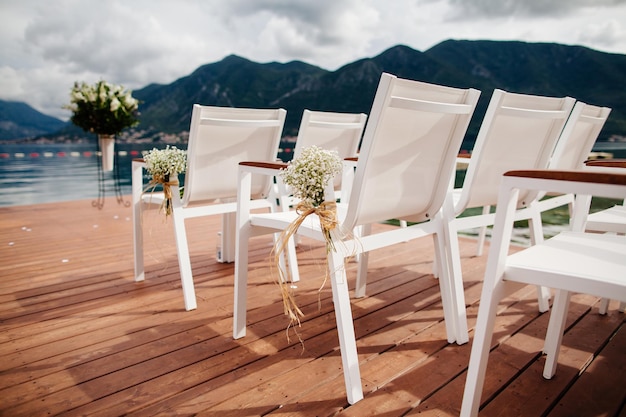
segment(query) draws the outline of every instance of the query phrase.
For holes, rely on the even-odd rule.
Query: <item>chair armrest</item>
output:
[[[626,159],[598,159],[596,160],[589,160],[585,161],[585,165],[589,167],[601,167],[622,168],[626,168]]]
[[[344,158],[342,162],[344,167],[344,169],[350,167],[354,169],[357,166],[358,162],[358,156],[356,157],[348,157]]]
[[[626,171],[615,169],[611,170],[581,170],[571,171],[549,170],[519,170],[506,172],[503,176],[502,185],[504,189],[514,188],[577,195],[577,197],[590,196],[623,199],[626,192]]]
[[[261,168],[274,169],[278,170],[279,169],[287,168],[288,164],[284,162],[272,162],[252,161],[244,161],[239,163],[240,166],[256,167]]]
[[[146,166],[146,160],[142,158],[133,158],[131,161],[132,166],[136,166],[138,167],[145,168]]]
[[[504,173],[504,177],[512,177],[529,178],[587,183],[626,185],[626,173],[621,173],[602,171],[586,171],[582,170],[576,171],[546,170],[515,170]]]
[[[283,162],[274,162],[252,161],[243,161],[239,163],[239,169],[257,174],[264,175],[277,176],[280,170],[287,168],[288,164]]]

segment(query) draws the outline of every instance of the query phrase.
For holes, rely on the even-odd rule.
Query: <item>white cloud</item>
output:
[[[101,78],[136,90],[152,83],[169,83],[190,73],[201,65],[218,61],[231,53],[259,62],[300,60],[332,70],[358,59],[377,55],[391,46],[403,44],[423,51],[446,39],[479,39],[518,40],[580,44],[609,52],[626,53],[626,0],[530,0],[522,2],[513,0],[396,0],[385,2],[374,0],[181,0],[177,1],[157,0],[20,0],[0,0],[0,99],[22,101],[47,114],[67,119],[68,113],[61,108],[69,98],[69,91],[74,81],[94,81]]]
[[[448,0],[454,9],[454,16],[487,17],[507,17],[514,16],[535,17],[558,16],[562,18],[567,15],[584,8],[593,7],[611,7],[626,4],[625,0],[525,0],[521,1],[517,0]]]

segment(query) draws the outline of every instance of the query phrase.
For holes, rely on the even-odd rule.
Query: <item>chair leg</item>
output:
[[[607,298],[603,298],[601,301],[599,308],[599,314],[604,315],[608,312],[608,308],[610,301],[611,300]],[[624,313],[626,309],[626,302],[620,302],[619,304],[618,311],[622,313]]]
[[[356,340],[352,315],[348,285],[343,256],[333,251],[328,255],[332,287],[334,306],[338,332],[347,399],[350,404],[354,404],[363,398],[363,394],[360,375],[359,362],[356,345]]]
[[[431,273],[435,279],[438,279],[439,277],[440,272],[438,267],[439,263],[439,260],[442,255],[439,252],[437,246],[435,246],[435,248],[433,260],[432,265],[432,269]]]
[[[447,241],[444,235],[439,233],[433,236],[436,250],[439,254],[437,267],[440,272],[439,282],[444,314],[448,342],[452,343],[455,342],[459,345],[466,344],[469,340],[469,336],[467,324],[467,318],[462,274],[453,272],[452,259],[452,255],[456,242],[456,249],[458,252],[458,240],[451,236],[452,246],[446,245]],[[458,266],[460,272],[460,263]]]
[[[570,299],[570,293],[565,290],[556,290],[554,303],[548,326],[543,350],[546,355],[546,361],[544,366],[543,377],[550,380],[555,374],[558,360],[558,355],[562,340],[567,317],[567,313]]]
[[[539,210],[533,209],[531,207],[532,213],[528,220],[531,240],[531,245],[541,244],[544,240],[541,216]],[[541,313],[548,311],[550,307],[549,305],[551,294],[549,288],[537,286],[538,308]]]
[[[282,253],[279,260],[279,266],[281,270],[286,272],[288,281],[295,283],[300,280],[299,273],[296,249],[296,235],[293,235],[287,243],[285,252]],[[277,245],[280,235],[280,234],[274,234],[274,244]]]
[[[355,297],[360,298],[364,297],[366,293],[366,285],[368,269],[369,256],[369,252],[360,252],[358,259],[357,275],[355,289]],[[371,232],[371,225],[364,225],[359,227],[359,236],[368,236]]]
[[[599,308],[599,314],[602,315],[606,315],[608,310],[608,306],[610,301],[608,298],[603,298],[600,303]]]
[[[221,256],[217,256],[217,261],[221,263],[232,263],[235,259],[235,232],[236,234],[235,219],[236,213],[222,213],[222,230],[219,239],[221,239],[220,245],[221,249]]]
[[[234,267],[234,295],[233,328],[233,338],[238,339],[246,336],[247,296],[248,262],[248,253],[249,237],[246,231],[249,229],[243,227],[239,229],[236,245],[237,260]]]
[[[132,201],[133,211],[132,215],[133,219],[133,236],[134,258],[134,265],[135,281],[143,281],[145,278],[143,250],[143,229],[142,204],[143,182],[142,174],[143,170],[141,163],[133,162],[132,165]]]
[[[237,200],[237,210],[235,220],[236,225],[235,242],[235,251],[236,257],[234,269],[234,292],[233,315],[233,338],[238,339],[244,337],[246,333],[247,297],[248,264],[249,256],[249,241],[252,231],[252,227],[249,222],[250,216],[250,193],[252,178],[252,173],[240,170],[239,173],[239,182]]]
[[[476,256],[482,256],[483,254],[486,237],[487,230],[487,226],[481,226],[478,235],[477,247]],[[491,207],[492,206],[484,206],[482,209],[482,215],[484,216],[490,213]]]
[[[174,226],[179,267],[185,307],[187,311],[193,310],[197,308],[195,292],[191,266],[184,219],[180,210],[176,209],[181,205],[180,198],[174,197],[172,215]],[[173,187],[172,194],[175,196],[179,195],[178,187]]]
[[[438,249],[440,261],[438,262],[440,285],[442,292],[446,291],[450,308],[448,315],[453,317],[445,317],[446,323],[446,329],[451,328],[454,332],[452,335],[448,329],[448,340],[451,344],[454,340],[458,344],[463,344],[469,342],[465,304],[461,262],[460,257],[460,250],[458,242],[458,233],[454,223],[454,218],[450,213],[445,217],[453,219],[452,221],[443,221],[443,239],[438,239],[439,251]],[[446,313],[445,304],[447,299],[442,296],[444,304],[444,316]],[[445,283],[440,281],[445,279]]]
[[[501,281],[496,287],[492,289],[484,287],[482,292],[477,321],[475,329],[475,335],[473,340],[470,359],[464,391],[460,417],[477,417],[479,409],[485,377],[498,305],[503,293],[504,286]]]

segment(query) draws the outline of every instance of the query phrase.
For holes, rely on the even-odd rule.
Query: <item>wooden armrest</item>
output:
[[[141,163],[145,162],[144,158],[133,158],[132,161],[135,162],[143,162]]]
[[[626,168],[626,159],[597,159],[595,160],[589,160],[585,161],[585,165],[588,166],[605,167],[609,167]]]
[[[346,157],[348,158],[344,158],[344,161],[358,162],[358,157]]]
[[[254,167],[261,168],[274,169],[278,170],[282,169],[287,168],[288,164],[283,162],[272,162],[250,161],[244,161],[239,163],[239,165],[244,166]]]
[[[505,172],[504,176],[544,179],[577,182],[596,183],[622,185],[626,185],[626,172],[623,174],[604,172],[576,171],[542,170],[517,170]]]

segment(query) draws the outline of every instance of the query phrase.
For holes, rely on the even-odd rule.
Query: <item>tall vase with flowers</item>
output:
[[[114,137],[124,129],[138,124],[138,100],[132,97],[132,92],[119,85],[114,85],[102,80],[92,84],[75,82],[70,95],[70,104],[64,107],[72,111],[71,121],[77,126],[88,132],[97,134],[102,155],[102,167],[104,171],[113,171]]]

